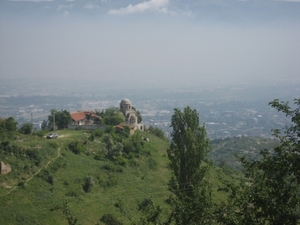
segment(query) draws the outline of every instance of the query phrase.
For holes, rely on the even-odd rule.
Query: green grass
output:
[[[80,130],[58,130],[59,138],[50,140],[42,137],[20,135],[15,139],[9,141],[9,145],[14,147],[10,149],[0,150],[0,159],[12,166],[12,172],[6,175],[0,175],[0,198],[4,206],[0,210],[0,224],[67,224],[66,215],[62,215],[62,210],[50,211],[53,206],[59,206],[67,202],[71,214],[76,215],[79,224],[101,224],[99,220],[103,214],[109,213],[114,215],[126,223],[126,217],[121,215],[113,205],[120,199],[124,205],[127,215],[134,221],[138,221],[140,215],[137,211],[137,206],[145,197],[151,197],[157,205],[161,205],[164,209],[168,209],[165,200],[169,197],[170,193],[167,186],[171,173],[167,166],[168,161],[167,154],[168,142],[148,133],[140,133],[140,137],[150,137],[150,142],[143,142],[144,149],[125,159],[128,165],[122,166],[104,157],[95,159],[96,155],[102,154],[102,150],[105,145],[103,137],[97,137],[92,141],[88,140],[92,132]],[[214,203],[226,202],[226,195],[216,190],[223,185],[222,180],[234,182],[242,177],[239,173],[227,168],[212,167],[208,178],[213,188],[213,199]],[[82,143],[85,149],[81,154],[74,154],[68,147],[70,143],[76,141]],[[88,192],[84,187],[87,176],[92,178],[95,184]],[[37,156],[35,150],[39,151]]]
[[[70,210],[77,217],[80,224],[95,224],[103,214],[108,213],[118,214],[113,204],[121,199],[130,216],[135,217],[137,203],[149,196],[158,199],[158,203],[164,204],[163,199],[168,196],[167,185],[170,173],[166,166],[166,150],[169,144],[150,134],[146,135],[150,137],[150,142],[145,142],[144,150],[138,158],[128,159],[128,167],[122,167],[109,160],[95,160],[94,157],[96,153],[101,151],[103,145],[102,139],[97,136],[93,142],[87,140],[90,133],[83,131],[58,130],[59,138],[50,140],[31,136],[22,136],[17,140],[10,141],[10,144],[22,148],[21,155],[31,149],[38,149],[41,159],[39,165],[35,165],[28,157],[18,157],[14,155],[1,153],[1,157],[5,158],[4,162],[12,165],[12,172],[6,175],[0,175],[0,196],[5,205],[0,211],[0,224],[67,224],[67,219],[59,212],[50,212],[51,207],[67,202]],[[80,141],[87,141],[85,153],[76,155],[67,148],[68,144],[73,140]],[[84,183],[87,176],[92,176],[96,184],[87,194],[83,188]],[[48,162],[51,163],[45,168]],[[40,169],[42,170],[35,175]]]

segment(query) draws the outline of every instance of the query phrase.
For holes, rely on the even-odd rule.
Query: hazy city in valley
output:
[[[96,84],[91,85],[83,82],[72,82],[73,89],[56,81],[49,81],[49,84],[38,79],[34,80],[24,80],[18,84],[17,80],[13,82],[2,82],[0,88],[0,116],[4,118],[12,116],[18,121],[20,125],[23,123],[33,122],[36,128],[39,129],[43,120],[47,120],[51,109],[62,110],[68,110],[69,112],[84,111],[90,110],[93,111],[97,110],[101,111],[111,107],[119,107],[120,101],[125,98],[130,99],[132,103],[141,113],[145,127],[154,126],[163,130],[168,138],[171,130],[170,123],[174,108],[184,109],[187,105],[199,111],[201,124],[205,124],[209,137],[213,139],[240,136],[250,136],[271,137],[271,130],[286,125],[287,121],[284,115],[278,113],[267,104],[276,98],[293,102],[294,97],[300,92],[300,84],[296,79],[293,84],[283,81],[270,80],[268,84],[258,84],[212,85],[205,85],[197,87],[176,87],[154,88],[155,87],[143,88],[98,88]]]

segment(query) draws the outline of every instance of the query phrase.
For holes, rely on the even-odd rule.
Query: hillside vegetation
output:
[[[137,138],[142,148],[113,159],[108,158],[102,151],[106,144],[104,140],[107,134],[101,132],[100,138],[96,132],[79,130],[61,130],[56,133],[60,134],[58,139],[48,139],[30,135],[14,134],[7,141],[1,141],[0,160],[12,166],[12,173],[0,176],[0,192],[1,200],[5,203],[5,207],[0,210],[0,224],[67,224],[67,220],[61,212],[50,211],[54,206],[63,204],[67,202],[68,208],[76,217],[81,224],[95,224],[103,214],[110,213],[120,216],[114,206],[119,199],[123,201],[128,214],[137,220],[138,216],[135,211],[139,202],[148,197],[155,199],[156,203],[166,207],[165,199],[170,195],[167,184],[170,178],[170,172],[166,165],[168,161],[166,151],[169,146],[169,142],[150,133],[137,132],[133,137],[123,137],[112,132],[110,134],[124,143]],[[214,169],[210,180],[216,184],[223,173],[220,169]],[[143,136],[149,138],[150,142],[142,140]],[[72,148],[77,142],[78,152]]]
[[[6,175],[0,175],[0,181],[1,187],[0,192],[2,201],[6,206],[0,210],[0,224],[62,224],[61,215],[55,212],[50,212],[51,207],[67,202],[69,207],[83,224],[92,224],[98,221],[102,214],[113,211],[113,205],[119,198],[124,199],[128,210],[135,209],[137,202],[148,196],[163,200],[163,196],[167,196],[167,185],[169,174],[166,164],[166,150],[169,143],[151,134],[146,134],[150,142],[142,141],[142,133],[137,133],[133,136],[123,139],[129,142],[135,138],[139,139],[138,143],[142,146],[140,150],[134,150],[129,154],[110,159],[103,152],[105,133],[100,137],[96,137],[91,141],[92,134],[85,131],[75,131],[63,130],[58,132],[59,139],[50,139],[28,135],[17,135],[10,140],[1,143],[0,159],[12,166],[12,172]],[[78,152],[70,150],[76,142]]]
[[[155,129],[149,129],[153,133],[137,131],[131,136],[125,129],[116,133],[114,126],[107,126],[105,131],[58,130],[59,139],[46,139],[42,131],[31,134],[26,132],[27,128],[17,130],[13,117],[0,120],[0,132],[2,136],[0,143],[0,160],[13,168],[11,172],[0,176],[0,197],[5,206],[0,209],[0,224],[104,224],[108,225],[139,224],[183,225],[188,224],[285,224],[297,225],[300,218],[299,207],[299,114],[300,99],[295,101],[296,109],[291,109],[287,102],[274,101],[270,103],[274,108],[285,113],[291,120],[291,125],[283,130],[274,130],[274,136],[277,141],[255,137],[242,137],[208,141],[205,127],[200,125],[198,112],[187,107],[182,111],[176,108],[171,120],[172,140],[168,141]]]

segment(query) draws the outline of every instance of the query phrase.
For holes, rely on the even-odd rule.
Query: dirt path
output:
[[[51,163],[55,162],[55,160],[59,158],[61,154],[61,149],[63,145],[63,143],[57,150],[57,156],[54,158],[53,158],[47,162],[47,164],[43,167],[42,167],[37,171],[30,177],[25,181],[24,185],[37,175],[37,174],[41,172],[41,170],[46,169]],[[11,194],[10,193],[17,188],[17,186],[16,186],[10,190],[7,194]]]

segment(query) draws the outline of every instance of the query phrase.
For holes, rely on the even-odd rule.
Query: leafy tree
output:
[[[1,119],[0,122],[0,132],[15,132],[17,129],[17,124],[18,124],[13,117],[10,117],[6,119]]]
[[[106,109],[100,112],[96,112],[97,115],[102,117],[103,118],[104,124],[109,125],[117,125],[125,121],[125,118],[123,114],[120,110],[119,108],[115,107],[111,107]]]
[[[48,117],[48,127],[50,130],[53,129],[53,123],[54,121],[55,119],[55,126],[59,129],[63,129],[68,127],[68,125],[72,120],[71,116],[70,115],[69,111],[65,110],[58,111],[54,109],[53,109],[49,112],[51,113]],[[54,120],[53,121],[53,116],[54,118]]]
[[[136,112],[138,120],[137,122],[140,123],[142,122],[142,117],[140,111],[138,110],[134,107],[131,108]]]
[[[19,132],[25,134],[31,134],[33,130],[33,124],[31,123],[26,123],[22,124],[23,125],[19,128]]]
[[[210,148],[209,141],[206,136],[206,131],[204,126],[200,126],[199,116],[196,110],[192,110],[190,107],[186,107],[182,112],[178,109],[174,109],[174,113],[172,117],[171,124],[173,130],[171,134],[172,139],[170,147],[167,152],[170,161],[169,165],[173,173],[173,176],[169,184],[170,189],[175,195],[169,199],[172,210],[170,220],[174,220],[176,224],[195,224],[208,223],[211,214],[209,210],[211,209],[212,205],[210,193],[210,187],[204,178],[207,176],[210,164],[203,163],[206,155]]]
[[[150,198],[146,198],[139,204],[138,205],[138,211],[142,212],[143,215],[142,216],[140,219],[139,224],[143,225],[154,224],[163,224],[161,217],[162,212],[162,207],[158,206],[155,205],[154,201]]]
[[[123,143],[123,149],[126,154],[133,153],[137,154],[141,153],[141,152],[144,148],[144,142],[140,133],[138,132],[137,132],[133,135],[129,137],[131,138],[123,140],[122,145]]]
[[[174,109],[174,114],[171,121],[171,126],[173,130],[171,134],[172,139],[170,147],[168,150],[168,156],[170,160],[170,164],[169,165],[174,174],[174,180],[177,185],[176,190],[183,191],[194,185],[198,182],[198,174],[200,166],[203,161],[209,150],[209,141],[206,136],[206,132],[205,127],[199,125],[199,116],[196,110],[186,107],[182,113],[179,109]]]
[[[229,205],[220,210],[221,214],[220,219],[224,224],[288,224],[295,225],[299,223],[300,217],[300,197],[299,193],[300,189],[300,168],[299,164],[300,156],[300,99],[295,99],[296,108],[292,109],[289,105],[289,102],[280,102],[277,99],[269,103],[272,107],[283,113],[291,119],[291,124],[282,130],[277,129],[273,130],[273,135],[281,142],[273,151],[263,150],[260,152],[261,160],[249,160],[244,156],[238,158],[246,170],[246,175],[249,180],[249,184],[242,183],[239,187],[232,184],[228,185],[228,189],[232,198]]]
[[[123,151],[123,145],[120,143],[119,142],[115,144],[114,141],[114,140],[111,135],[112,134],[106,134],[103,138],[104,143],[106,144],[104,148],[104,151],[108,159],[113,160],[117,159],[117,157],[121,156]]]
[[[41,129],[43,130],[47,130],[48,128],[47,121],[45,120],[44,119],[41,125]]]

